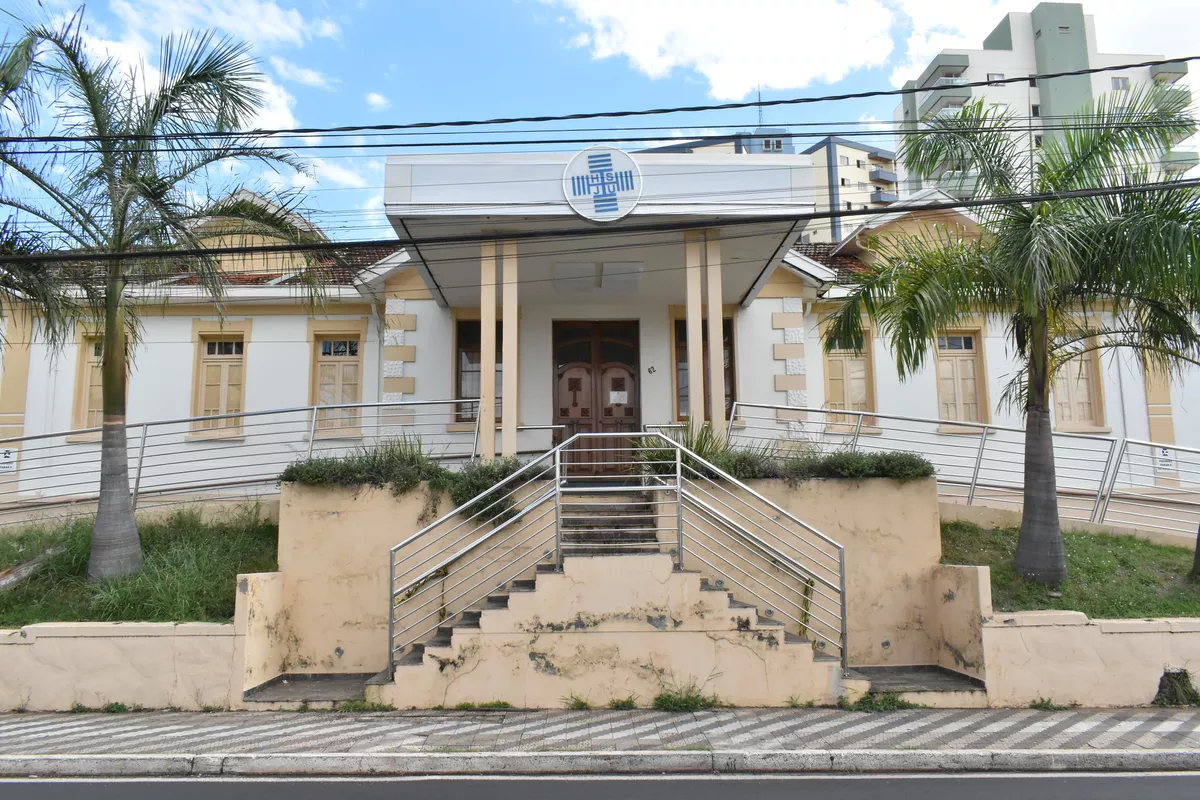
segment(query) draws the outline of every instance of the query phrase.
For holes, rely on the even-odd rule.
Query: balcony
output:
[[[924,88],[930,88],[936,82],[944,78],[961,76],[970,65],[969,55],[942,52],[935,56],[916,82],[917,86]]]
[[[873,182],[880,182],[893,184],[897,183],[898,177],[896,171],[880,167],[875,167],[870,170],[869,175],[869,180]]]
[[[1200,152],[1189,150],[1170,150],[1162,156],[1161,165],[1164,172],[1171,173],[1184,173],[1200,165]]]
[[[885,205],[897,202],[899,198],[895,192],[877,188],[870,194],[870,200],[872,203]]]
[[[1174,83],[1188,74],[1188,63],[1184,61],[1179,61],[1167,64],[1157,65],[1150,67],[1150,71],[1154,80],[1159,83]]]
[[[947,109],[957,110],[970,101],[972,94],[971,86],[962,85],[967,81],[957,78],[944,79],[947,83],[930,91],[922,98],[918,111],[919,117],[923,119],[940,113]]]
[[[968,199],[974,196],[977,188],[978,180],[978,175],[975,171],[952,170],[943,173],[937,180],[937,185],[940,190],[957,199]]]

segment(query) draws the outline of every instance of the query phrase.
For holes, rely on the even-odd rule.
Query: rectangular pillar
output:
[[[501,425],[502,456],[516,456],[519,413],[519,379],[518,259],[516,241],[503,241],[502,246],[503,290],[502,360],[503,370],[502,382]]]
[[[719,434],[724,434],[726,430],[725,407],[723,328],[723,301],[721,251],[718,231],[707,231],[705,253],[707,276],[707,317],[708,327],[711,416],[713,429]]]
[[[703,363],[703,330],[702,267],[705,243],[703,231],[685,232],[686,292],[686,320],[689,396],[689,423],[699,427],[705,420],[704,368]]]
[[[495,436],[496,306],[497,243],[490,241],[481,243],[481,262],[480,279],[481,283],[480,304],[481,337],[480,396],[478,423],[479,431],[479,454],[482,459],[493,460],[496,455]]]

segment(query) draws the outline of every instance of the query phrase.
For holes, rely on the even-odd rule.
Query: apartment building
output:
[[[751,131],[678,143],[646,150],[652,153],[713,153],[757,155],[808,156],[804,168],[811,172],[812,198],[816,213],[834,210],[884,210],[899,199],[898,179],[895,153],[890,150],[829,135],[799,151],[793,139],[799,137],[784,128],[760,127]],[[802,227],[800,241],[804,243],[834,243],[842,240],[843,232],[854,226],[838,218],[811,221]]]
[[[1033,158],[1046,137],[1057,135],[1057,130],[1069,117],[1090,106],[1105,93],[1128,91],[1136,85],[1153,82],[1174,84],[1187,74],[1187,62],[1076,76],[1067,76],[1037,81],[1031,76],[1163,59],[1161,55],[1101,53],[1097,48],[1094,16],[1085,14],[1081,3],[1040,3],[1030,12],[1009,12],[984,40],[982,49],[945,49],[935,56],[916,80],[908,81],[904,87],[921,91],[904,95],[893,116],[901,133],[918,129],[923,122],[940,114],[953,114],[967,103],[983,98],[987,104],[1005,107],[1013,115],[1029,125],[1021,135]],[[907,194],[933,185],[956,197],[971,197],[976,189],[972,177],[947,165],[945,171],[924,182],[908,174],[902,162],[897,172]],[[1164,155],[1161,166],[1165,172],[1186,171],[1200,163],[1200,155],[1191,150],[1175,149]],[[993,86],[971,87],[970,82],[997,81]],[[998,83],[1018,76],[1029,80]],[[1187,87],[1180,86],[1173,90],[1191,93]]]

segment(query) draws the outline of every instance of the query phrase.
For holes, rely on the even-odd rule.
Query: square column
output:
[[[706,231],[705,256],[707,275],[707,320],[708,326],[710,391],[712,427],[717,434],[724,434],[726,430],[725,405],[723,327],[723,306],[721,245],[718,231]]]
[[[481,339],[480,370],[480,398],[477,421],[479,433],[479,456],[485,460],[494,460],[496,455],[495,428],[496,310],[497,242],[491,241],[481,243],[480,301]]]
[[[688,376],[689,427],[703,425],[705,417],[704,371],[703,358],[703,306],[702,291],[705,232],[685,232],[686,292],[686,321]]]
[[[502,246],[503,289],[502,302],[502,362],[503,366],[501,416],[501,433],[502,455],[508,457],[517,455],[517,438],[519,418],[519,323],[518,300],[518,259],[516,241],[503,241]]]

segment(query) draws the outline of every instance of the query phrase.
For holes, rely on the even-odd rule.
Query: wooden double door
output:
[[[554,397],[554,423],[565,427],[557,432],[557,441],[562,441],[578,433],[638,433],[641,427],[639,371],[639,329],[637,321],[559,321],[553,323],[553,349],[555,361]],[[629,460],[630,439],[623,437],[598,437],[594,439],[584,438],[564,456],[569,475],[621,474]]]

